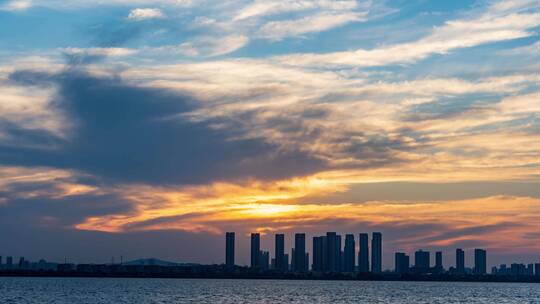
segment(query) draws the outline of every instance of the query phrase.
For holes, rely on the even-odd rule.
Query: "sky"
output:
[[[226,230],[237,232],[237,264],[249,263],[249,232],[261,232],[263,248],[273,252],[273,234],[287,233],[286,246],[290,251],[294,232],[307,233],[309,249],[312,237],[332,230],[340,233],[383,232],[384,268],[393,268],[393,251],[412,253],[417,249],[445,251],[445,266],[453,266],[455,247],[465,248],[468,266],[472,266],[473,248],[488,248],[488,264],[540,261],[540,0],[458,0],[454,1],[402,0],[381,1],[349,0],[131,0],[0,0],[0,240],[0,254],[39,259],[93,263],[108,262],[112,256],[128,259],[152,257],[181,262],[223,263]]]

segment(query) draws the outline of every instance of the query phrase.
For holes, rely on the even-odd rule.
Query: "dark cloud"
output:
[[[276,179],[311,173],[324,168],[325,164],[322,160],[298,150],[286,151],[261,139],[232,139],[242,135],[242,130],[234,128],[225,118],[201,122],[190,121],[181,115],[197,108],[198,102],[189,97],[162,90],[136,87],[125,83],[117,77],[97,78],[70,68],[59,75],[47,75],[29,72],[17,72],[11,75],[11,81],[24,85],[42,85],[53,84],[58,86],[58,94],[50,105],[64,113],[75,126],[68,140],[56,138],[41,131],[31,131],[20,128],[9,131],[22,141],[30,142],[38,138],[41,143],[48,142],[55,145],[55,149],[36,149],[10,145],[5,143],[0,144],[0,163],[25,166],[44,166],[77,170],[95,175],[114,182],[141,182],[153,184],[195,184],[221,180],[252,178],[263,179]],[[224,124],[232,127],[217,129],[211,126]]]
[[[75,225],[84,222],[87,218],[104,216],[112,214],[128,214],[135,211],[136,203],[113,193],[98,194],[93,193],[78,195],[62,196],[62,191],[56,187],[66,181],[56,180],[48,182],[38,182],[11,184],[5,192],[0,192],[0,198],[4,198],[7,203],[0,205],[0,222],[3,227],[11,226],[30,227],[41,229],[48,227],[71,229]]]

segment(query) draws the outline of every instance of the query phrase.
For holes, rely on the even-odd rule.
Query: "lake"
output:
[[[540,284],[492,283],[415,282],[375,282],[353,281],[298,281],[264,280],[216,280],[182,279],[114,279],[92,278],[0,278],[0,303],[5,304],[12,303],[16,304],[61,303],[71,304],[84,303],[131,304],[140,303],[144,304],[207,303],[343,303],[490,303],[540,303]]]

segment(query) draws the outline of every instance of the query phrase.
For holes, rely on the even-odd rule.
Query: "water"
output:
[[[371,282],[349,281],[282,281],[246,280],[136,279],[50,278],[0,278],[0,303],[33,304],[50,303],[69,304],[88,303],[125,304],[225,303],[330,303],[334,304],[343,303],[476,303],[540,303],[540,284],[530,284],[418,282]]]

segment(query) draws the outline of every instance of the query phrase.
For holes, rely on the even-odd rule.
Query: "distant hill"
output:
[[[166,261],[154,258],[148,258],[146,259],[139,259],[131,261],[125,262],[124,261],[123,265],[132,266],[184,266],[192,266],[197,265],[199,264],[189,263],[178,263]]]

